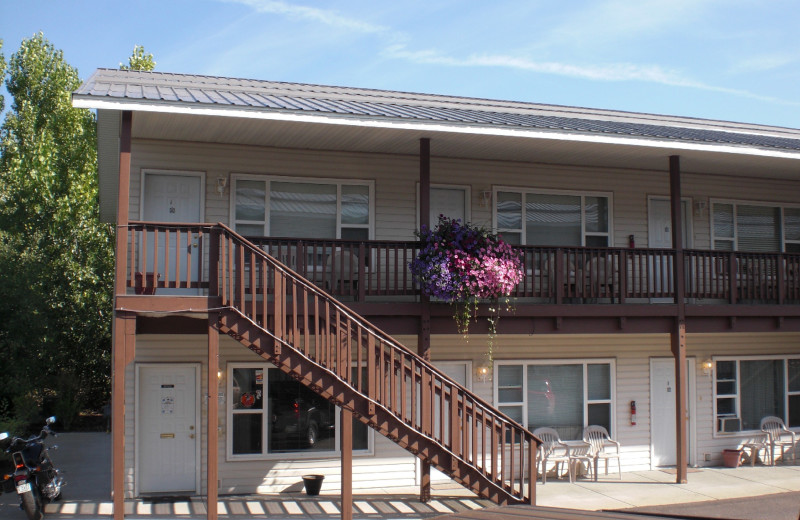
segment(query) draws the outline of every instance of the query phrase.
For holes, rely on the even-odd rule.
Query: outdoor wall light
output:
[[[491,369],[487,365],[482,365],[477,367],[475,371],[477,379],[484,383],[491,380]]]
[[[218,177],[217,180],[216,190],[220,196],[224,195],[228,180],[226,177]]]
[[[709,376],[711,375],[713,368],[713,362],[711,359],[707,359],[702,362],[702,367],[704,375]]]
[[[492,192],[489,190],[485,190],[480,192],[480,199],[479,197],[480,206],[484,207],[488,207],[490,202],[492,198]]]

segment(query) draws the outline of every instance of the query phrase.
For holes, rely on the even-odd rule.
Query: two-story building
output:
[[[774,415],[800,428],[800,130],[668,116],[459,97],[189,75],[99,69],[73,94],[73,106],[97,110],[102,217],[118,224],[114,368],[114,489],[116,499],[158,492],[206,494],[278,492],[296,486],[303,473],[325,474],[325,488],[391,488],[450,477],[497,501],[533,500],[528,478],[536,440],[527,432],[544,425],[556,428],[563,440],[580,439],[585,425],[603,424],[622,445],[622,471],[677,466],[678,481],[686,479],[687,466],[719,465],[723,449],[737,447],[758,431],[761,417]],[[468,340],[456,332],[452,306],[422,297],[407,268],[418,247],[413,232],[442,214],[491,228],[522,252],[524,276],[515,293],[513,311],[501,313],[491,364],[486,358],[486,320],[477,319]]]

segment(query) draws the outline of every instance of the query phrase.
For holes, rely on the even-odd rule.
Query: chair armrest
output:
[[[612,439],[607,439],[607,443],[615,446],[617,454],[618,453],[619,453],[621,445],[620,442]]]

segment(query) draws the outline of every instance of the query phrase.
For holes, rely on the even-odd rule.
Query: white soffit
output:
[[[411,122],[406,120],[374,119],[350,116],[281,112],[242,109],[234,107],[198,107],[164,103],[101,100],[95,97],[74,95],[73,104],[76,108],[100,109],[182,115],[205,116],[289,122],[317,125],[331,125],[369,129],[386,129],[412,133],[433,134],[441,133],[471,135],[501,138],[505,137],[578,143],[589,143],[668,150],[673,154],[679,154],[683,151],[707,152],[717,154],[728,154],[792,160],[800,160],[800,152],[769,149],[739,145],[687,142],[683,141],[626,136],[598,135],[528,129],[487,127],[465,124],[448,124],[440,122]]]

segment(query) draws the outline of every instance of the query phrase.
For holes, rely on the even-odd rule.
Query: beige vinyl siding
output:
[[[759,334],[739,332],[726,334],[692,334],[687,337],[687,351],[696,357],[698,363],[697,382],[697,414],[699,418],[697,426],[697,446],[698,460],[703,461],[703,454],[710,453],[711,463],[699,463],[703,465],[720,465],[722,461],[722,450],[741,446],[751,435],[745,433],[725,434],[715,433],[713,413],[713,396],[714,374],[705,375],[700,367],[703,360],[721,356],[800,355],[800,333],[785,333]]]
[[[670,355],[668,335],[632,335],[502,335],[495,338],[494,355],[495,360],[521,360],[610,359],[614,359],[616,376],[612,386],[614,393],[613,434],[622,444],[622,471],[632,471],[650,469],[649,398],[649,356],[665,357]],[[486,337],[481,335],[471,335],[467,344],[461,336],[433,336],[431,348],[433,360],[458,359],[473,359],[474,366],[478,366],[483,358],[486,348]],[[484,383],[473,381],[473,390],[489,402],[493,402],[493,382]],[[636,400],[639,420],[637,426],[629,426],[629,404],[630,400]]]
[[[606,335],[502,335],[495,339],[495,360],[613,359],[615,364],[614,399],[614,435],[622,444],[622,464],[624,472],[650,469],[650,358],[671,358],[669,335],[664,334],[610,334]],[[694,361],[694,370],[688,375],[696,382],[696,396],[690,403],[692,422],[690,428],[692,437],[690,459],[699,465],[720,465],[722,449],[739,446],[748,437],[743,434],[715,434],[713,424],[713,375],[704,375],[701,366],[703,360],[716,356],[800,354],[800,333],[755,334],[745,333],[688,334],[686,355]],[[312,471],[326,475],[325,489],[336,489],[340,480],[338,456],[303,459],[244,461],[225,461],[227,407],[220,401],[219,417],[220,493],[277,492],[299,485],[300,475]],[[354,460],[354,487],[363,490],[415,485],[415,458],[380,435],[374,434],[373,454],[356,456]],[[205,336],[172,335],[168,336],[142,335],[137,337],[136,363],[180,362],[201,364],[201,395],[205,394],[207,371],[205,366],[207,341]],[[433,361],[472,361],[474,370],[482,364],[486,350],[486,337],[474,333],[467,341],[459,335],[433,335],[431,349]],[[220,342],[220,364],[224,372],[228,362],[260,362],[261,358],[224,335]],[[126,456],[125,489],[129,496],[133,494],[134,440],[134,413],[127,413],[126,418]],[[473,373],[472,389],[475,393],[489,402],[493,402],[493,382],[476,380]],[[130,365],[126,372],[126,399],[129,412],[134,409],[134,366]],[[634,427],[629,424],[629,403],[632,399],[637,402],[638,422]],[[416,349],[417,336],[408,335],[395,338],[412,350]],[[206,405],[202,402],[201,446],[206,434]],[[205,470],[201,473],[202,493],[206,490]],[[205,468],[205,448],[201,447],[202,463]],[[703,460],[706,453],[710,455],[710,462]]]
[[[209,222],[229,222],[230,206],[230,173],[238,173],[343,179],[375,180],[375,238],[385,240],[412,240],[418,214],[416,196],[419,177],[419,158],[415,156],[279,149],[263,147],[143,140],[134,140],[131,179],[131,219],[138,218],[142,169],[190,170],[206,172],[206,195],[204,219]],[[613,227],[612,246],[627,247],[629,235],[633,234],[640,248],[648,243],[647,196],[669,196],[668,164],[665,157],[664,171],[644,171],[548,165],[529,163],[451,159],[436,157],[435,139],[432,143],[431,183],[469,185],[472,191],[471,210],[473,223],[489,227],[492,221],[492,205],[479,205],[480,193],[498,185],[511,187],[574,191],[605,191],[613,194]],[[707,176],[693,172],[682,174],[683,196],[707,204],[703,213],[691,211],[694,234],[693,248],[709,248],[710,213],[709,198],[739,198],[746,192],[748,201],[787,202],[786,198],[797,186],[785,181]],[[228,184],[222,197],[216,190],[218,177],[228,179]]]
[[[615,436],[622,444],[622,471],[633,471],[651,469],[650,400],[650,358],[672,358],[669,334],[609,334],[604,335],[502,335],[495,338],[494,357],[498,360],[548,360],[610,358],[615,360],[615,399],[614,420]],[[688,334],[687,339],[687,355],[694,363],[694,369],[689,375],[695,382],[695,398],[690,404],[693,426],[690,459],[698,465],[721,464],[722,449],[740,446],[747,435],[714,435],[713,402],[713,377],[703,374],[702,361],[714,356],[788,354],[800,354],[800,334],[762,334],[730,333],[726,334]],[[480,366],[486,351],[486,336],[472,334],[467,342],[460,335],[434,335],[431,340],[432,361],[457,360],[472,360],[474,369]],[[484,383],[473,379],[473,391],[486,401],[493,402],[493,387],[491,382]],[[633,400],[637,402],[637,425],[630,426],[629,402]],[[412,349],[416,349],[416,336],[398,336],[398,340]],[[711,462],[704,462],[704,453],[710,453]]]
[[[279,493],[290,489],[302,491],[301,476],[310,472],[327,475],[322,489],[338,489],[340,481],[340,455],[331,455],[310,459],[291,458],[242,461],[226,461],[227,401],[219,400],[219,492],[225,494],[252,493]],[[373,454],[354,454],[354,489],[362,491],[396,487],[413,486],[415,481],[415,457],[382,436],[373,434]],[[138,335],[136,347],[136,363],[201,363],[201,395],[207,395],[207,337],[191,335]],[[126,417],[125,491],[130,498],[134,492],[134,409],[135,367],[131,364],[126,371],[126,399],[129,412]],[[227,336],[220,336],[220,367],[224,374],[228,362],[265,362],[260,357]],[[206,492],[206,465],[207,403],[201,398],[201,494]],[[225,387],[221,383],[220,391],[225,393]]]

